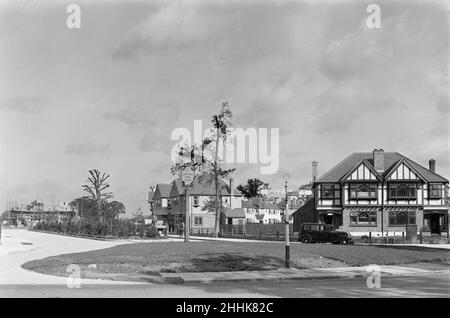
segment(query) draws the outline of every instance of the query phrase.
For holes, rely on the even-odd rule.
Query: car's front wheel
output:
[[[306,244],[311,243],[311,239],[308,237],[303,237],[301,240],[301,242]]]
[[[344,245],[348,245],[349,243],[349,239],[347,238],[341,238],[340,240],[340,244]]]

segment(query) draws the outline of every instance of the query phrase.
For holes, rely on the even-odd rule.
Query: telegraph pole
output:
[[[288,181],[290,177],[289,174],[284,174],[283,178],[285,182],[285,266],[286,268],[290,268],[290,251],[289,232],[289,225],[288,204]]]

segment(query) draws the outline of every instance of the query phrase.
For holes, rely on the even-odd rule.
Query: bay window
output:
[[[389,184],[388,188],[389,190],[389,199],[416,199],[417,194],[416,185],[417,184],[411,183],[402,183],[398,184],[394,183],[393,184]]]
[[[441,199],[442,197],[442,184],[430,184],[429,187],[429,198],[436,199]]]
[[[198,207],[199,205],[199,196],[195,195],[193,197],[193,205],[194,207]]]
[[[354,183],[350,184],[350,199],[355,199],[372,200],[377,199],[377,184],[373,183],[369,184],[365,184]]]
[[[320,192],[319,197],[322,199],[332,199],[339,198],[339,189],[336,189],[335,185],[333,184],[322,184],[320,190]]]
[[[415,211],[392,211],[390,212],[389,213],[389,225],[393,225],[402,226],[410,224],[416,224],[416,215]]]
[[[350,212],[350,226],[377,226],[377,215],[376,211],[366,212],[360,212],[354,211],[356,212]]]

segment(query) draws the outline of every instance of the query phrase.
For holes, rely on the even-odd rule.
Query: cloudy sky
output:
[[[425,165],[432,156],[437,162],[437,172],[450,178],[448,71],[449,59],[449,11],[443,1],[377,1],[381,8],[381,29],[368,29],[366,8],[372,1],[120,1],[25,1],[0,0],[0,208],[5,207],[8,199],[25,203],[33,199],[67,201],[82,195],[81,187],[91,168],[98,168],[111,174],[111,185],[116,199],[125,202],[129,214],[139,206],[146,207],[146,196],[149,186],[170,180],[171,150],[175,143],[170,137],[174,128],[183,127],[193,130],[193,119],[202,119],[205,126],[223,101],[228,101],[234,113],[234,126],[239,127],[280,128],[280,169],[276,175],[259,175],[259,165],[237,165],[236,183],[256,176],[276,187],[282,186],[282,174],[289,172],[292,186],[310,181],[312,160],[319,161],[319,175],[353,152],[382,148],[388,151],[397,151]],[[69,29],[66,25],[68,3],[78,3],[81,8],[81,29]]]

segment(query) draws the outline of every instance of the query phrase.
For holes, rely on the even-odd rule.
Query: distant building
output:
[[[245,213],[246,223],[263,223],[267,224],[274,223],[280,223],[283,221],[282,216],[282,209],[275,204],[267,202],[266,198],[258,197],[257,198],[253,198],[247,201],[242,201],[242,207]]]
[[[51,218],[53,220],[60,221],[65,218],[70,217],[74,217],[76,213],[75,209],[66,202],[60,203],[47,203],[35,201],[29,204],[9,204],[7,210],[2,215],[2,221],[10,225],[19,226],[21,225],[26,226],[34,226],[37,222]]]

